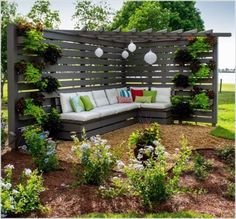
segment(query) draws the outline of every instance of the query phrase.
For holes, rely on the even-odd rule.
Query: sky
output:
[[[219,68],[235,68],[235,29],[236,25],[235,8],[235,3],[233,0],[229,1],[225,0],[226,1],[204,1],[196,1],[196,7],[200,10],[202,19],[203,19],[205,25],[205,29],[212,29],[216,32],[228,32],[232,33],[232,37],[228,38],[219,38],[219,56],[218,58]],[[60,15],[61,20],[60,29],[73,29],[75,21],[71,19],[72,15],[74,12],[74,4],[75,0],[51,0],[51,8],[54,10],[58,10]],[[29,12],[35,0],[14,0],[18,5],[18,12],[25,15]],[[122,6],[124,0],[104,0],[109,4],[111,8],[115,10],[119,10]],[[94,2],[98,4],[99,0],[92,0]]]

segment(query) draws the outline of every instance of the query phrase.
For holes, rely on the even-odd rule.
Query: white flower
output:
[[[120,179],[116,176],[112,178],[112,182],[113,180],[117,180]]]
[[[32,173],[31,169],[26,168],[25,167],[24,172],[26,176],[30,176],[31,172]]]
[[[151,152],[154,150],[154,147],[150,145],[144,147]]]
[[[15,189],[12,190],[13,194],[15,194],[19,193],[19,191]]]
[[[82,151],[88,150],[90,148],[90,144],[85,142],[86,143],[82,143],[80,147]]]
[[[139,150],[140,153],[143,153],[144,151],[143,147],[142,149],[141,147]]]
[[[153,144],[157,145],[156,146],[160,144],[161,143],[157,140],[153,141]]]
[[[14,165],[10,164],[7,165],[3,168],[8,169],[14,169]]]
[[[49,159],[47,158],[45,158],[44,161],[46,163],[48,163]]]
[[[111,146],[110,145],[106,145],[105,148],[105,149],[109,150],[107,149],[110,149]]]
[[[143,154],[139,153],[137,156],[138,161],[139,160],[143,158]]]
[[[120,160],[118,160],[117,163],[117,168],[120,170],[124,168],[125,166],[125,164]]]
[[[134,169],[139,170],[143,170],[144,168],[145,167],[141,164],[134,164],[133,167]]]
[[[105,186],[101,185],[99,187],[100,191],[101,190],[105,189]]]
[[[11,183],[2,183],[2,187],[6,189],[7,190],[8,190],[12,187]]]

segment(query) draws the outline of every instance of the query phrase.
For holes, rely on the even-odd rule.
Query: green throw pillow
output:
[[[135,101],[137,103],[151,103],[152,97],[153,96],[136,96]]]
[[[94,107],[89,97],[90,96],[84,95],[86,96],[80,96],[80,98],[84,105],[86,111],[90,111],[90,110],[94,109]]]
[[[72,108],[74,112],[80,112],[85,110],[85,109],[84,105],[79,96],[74,96],[76,97],[71,97],[70,100],[71,108]]]
[[[151,102],[154,103],[156,102],[157,91],[150,91],[144,90],[143,92],[143,96],[149,96],[153,97],[151,98]]]

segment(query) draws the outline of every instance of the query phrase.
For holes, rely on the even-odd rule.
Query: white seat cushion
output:
[[[92,91],[92,94],[97,107],[99,107],[109,105],[109,103],[104,90],[99,90],[95,91]]]
[[[113,115],[117,113],[116,108],[112,105],[108,105],[106,106],[98,107],[93,110],[94,112],[98,112],[101,118],[102,117]]]
[[[87,96],[85,95],[89,96],[90,100],[94,107],[96,107],[96,103],[95,102],[91,91],[87,91],[89,92],[77,92],[77,95],[80,96]]]
[[[70,103],[70,99],[71,97],[75,97],[76,95],[76,93],[60,93],[60,101],[62,109],[62,112],[65,113],[73,112],[73,110]]]
[[[117,89],[113,88],[114,89],[107,89],[105,90],[107,97],[107,98],[109,102],[109,104],[114,104],[118,103],[117,98],[117,96],[119,96]]]
[[[134,109],[138,109],[140,105],[136,103],[123,103],[121,104],[116,104],[112,105],[116,110],[117,114],[118,113],[129,111]]]
[[[167,108],[171,106],[171,104],[166,102],[161,102],[157,103],[143,103],[141,104],[141,108],[156,109],[163,109]]]
[[[90,111],[85,111],[77,113],[75,112],[68,113],[64,113],[60,114],[62,120],[66,120],[81,121],[88,121],[94,119],[100,118],[100,114],[99,113],[94,111],[94,110]]]
[[[157,92],[156,98],[156,102],[158,102],[159,104],[159,102],[163,103],[163,102],[167,103],[171,103],[170,96],[171,98],[171,90],[170,86],[169,88],[160,88],[152,87],[151,90],[156,90]]]

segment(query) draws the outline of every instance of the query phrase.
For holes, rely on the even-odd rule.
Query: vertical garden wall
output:
[[[159,87],[172,87],[172,102],[174,106],[178,102],[194,104],[192,100],[196,97],[205,99],[202,96],[208,96],[208,105],[192,107],[190,115],[178,115],[177,111],[173,111],[174,118],[178,120],[185,121],[205,122],[216,124],[217,120],[217,52],[218,42],[217,40],[219,36],[231,36],[227,33],[213,33],[212,31],[198,32],[196,30],[185,32],[181,30],[169,32],[165,30],[157,32],[153,32],[149,30],[142,32],[120,32],[119,29],[112,32],[98,31],[89,31],[83,30],[79,31],[43,30],[43,42],[48,45],[55,45],[60,52],[58,59],[55,62],[45,61],[45,56],[49,55],[45,51],[36,53],[25,50],[25,41],[27,37],[21,34],[17,30],[17,26],[12,24],[8,29],[8,58],[9,130],[11,134],[11,141],[14,137],[12,136],[19,133],[19,128],[35,123],[35,119],[20,112],[16,106],[21,98],[34,98],[35,96],[44,95],[41,107],[47,112],[53,105],[60,112],[61,108],[59,98],[59,92],[73,92],[83,90],[95,90],[128,86]],[[23,74],[22,75],[16,65],[21,61],[34,64],[39,70],[41,75],[39,80],[33,82]],[[199,53],[194,54],[197,39],[208,39],[212,39],[210,47],[205,49]],[[48,76],[54,78],[61,86],[54,90],[46,89],[41,80]],[[125,59],[121,57],[122,51],[127,47],[132,39],[138,48]],[[144,62],[144,55],[151,49],[157,56],[157,60],[152,66]],[[99,46],[105,53],[99,58],[93,53]],[[187,50],[191,51],[194,55],[191,60],[188,60],[188,56],[183,53]],[[204,71],[206,66],[210,69],[207,74],[197,73],[202,66]],[[186,84],[181,84],[184,80]]]

